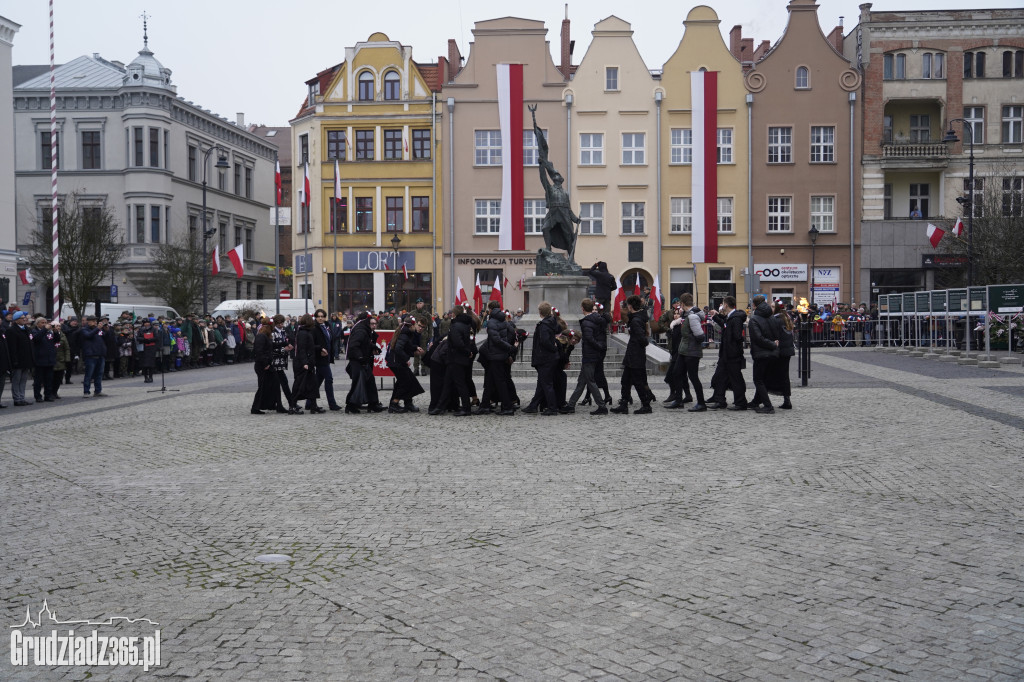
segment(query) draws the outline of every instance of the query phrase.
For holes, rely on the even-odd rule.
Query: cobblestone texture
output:
[[[811,387],[794,389],[795,410],[770,416],[713,412],[695,415],[656,408],[651,416],[474,417],[466,420],[421,415],[248,415],[253,378],[248,366],[170,375],[176,393],[154,394],[138,381],[111,381],[106,403],[65,389],[61,404],[3,410],[0,476],[4,482],[0,591],[5,622],[14,626],[45,600],[64,618],[146,617],[161,623],[163,664],[152,672],[111,668],[14,668],[5,654],[0,679],[410,680],[431,678],[537,680],[1008,680],[1024,678],[1024,476],[1021,465],[1024,371],[1015,367],[988,370],[850,349],[816,352]],[[286,564],[259,563],[255,556],[273,552],[292,557]]]

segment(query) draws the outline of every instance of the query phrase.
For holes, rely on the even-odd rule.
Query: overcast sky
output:
[[[545,21],[554,60],[558,62],[560,25],[566,11],[565,2],[532,0],[501,2],[486,0],[385,0],[371,3],[316,0],[178,0],[174,2],[146,0],[55,0],[55,41],[57,64],[95,52],[107,59],[130,63],[142,46],[142,12],[149,14],[149,45],[158,60],[170,70],[179,95],[231,120],[244,111],[248,123],[285,126],[298,110],[306,93],[304,82],[323,69],[344,60],[344,49],[378,31],[412,48],[417,62],[433,62],[447,51],[447,40],[456,39],[464,56],[468,57],[473,25],[478,21],[510,15]],[[634,38],[649,68],[659,69],[675,50],[683,34],[682,22],[695,3],[648,0],[574,0],[567,5],[576,46],[572,61],[577,64],[586,51],[595,22],[613,14],[632,24]],[[718,0],[709,4],[718,12],[724,36],[736,24],[742,24],[745,37],[776,42],[787,24],[787,0]],[[13,64],[47,64],[49,60],[47,0],[0,0],[0,14],[23,26],[14,39]],[[1021,6],[1020,0],[880,0],[872,5],[875,10]],[[818,18],[827,34],[843,15],[846,34],[858,23],[858,0],[819,0]]]

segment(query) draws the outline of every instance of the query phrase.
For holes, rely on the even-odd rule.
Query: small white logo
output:
[[[10,661],[13,666],[141,666],[146,671],[161,664],[160,640],[161,630],[155,629],[153,635],[130,636],[100,635],[97,630],[71,629],[59,631],[54,627],[48,633],[34,634],[31,630],[51,626],[117,626],[141,624],[156,626],[160,624],[146,618],[133,618],[114,616],[102,621],[60,619],[45,601],[33,620],[31,607],[26,607],[25,618],[21,624],[9,626],[12,631],[10,639]],[[30,633],[23,633],[22,629],[29,629]]]

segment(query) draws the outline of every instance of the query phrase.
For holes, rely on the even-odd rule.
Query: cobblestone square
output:
[[[794,389],[794,410],[773,415],[715,412],[693,414],[656,408],[654,415],[477,416],[467,419],[390,414],[249,415],[255,376],[248,365],[168,375],[166,395],[137,379],[111,381],[107,401],[79,398],[80,384],[63,387],[61,403],[0,412],[3,519],[0,588],[8,634],[46,602],[62,619],[149,618],[161,629],[161,663],[155,668],[13,665],[9,654],[0,668],[1,679],[405,680],[437,677],[496,680],[1018,680],[1024,678],[1024,478],[1022,466],[1024,372],[1018,367],[984,369],[862,350],[816,351],[811,386]],[[283,563],[259,562],[266,553],[288,555]],[[660,400],[667,392],[660,376],[651,379]],[[700,374],[707,384],[712,359],[706,358]]]

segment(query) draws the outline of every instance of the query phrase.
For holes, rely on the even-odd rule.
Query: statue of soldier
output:
[[[532,114],[534,131],[538,147],[538,161],[541,183],[544,189],[547,212],[542,227],[546,250],[550,251],[553,246],[568,252],[568,260],[572,263],[576,241],[573,224],[579,224],[582,220],[571,210],[568,192],[562,187],[563,177],[555,169],[548,157],[549,151],[547,142],[536,121],[536,104],[528,107]]]

